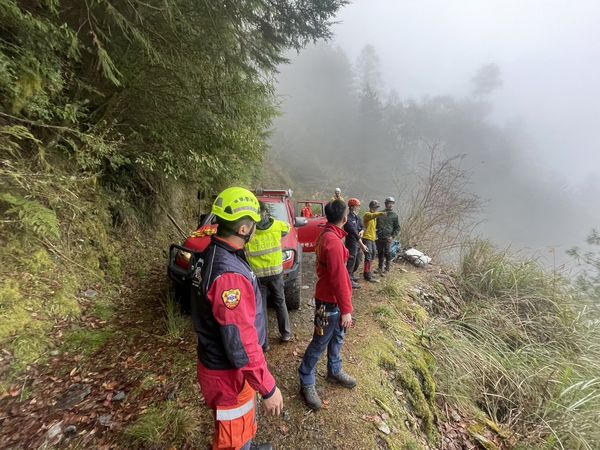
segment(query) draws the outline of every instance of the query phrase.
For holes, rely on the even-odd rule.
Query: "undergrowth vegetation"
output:
[[[57,344],[52,333],[55,323],[75,321],[86,307],[106,321],[114,312],[108,293],[122,282],[126,264],[135,275],[143,275],[145,258],[133,260],[142,233],[152,233],[157,247],[145,251],[158,252],[166,243],[166,211],[190,228],[194,225],[194,203],[198,188],[210,194],[231,183],[249,184],[261,166],[266,148],[266,132],[276,111],[272,77],[287,48],[299,49],[310,41],[329,37],[331,20],[346,0],[314,2],[199,2],[188,0],[156,0],[127,2],[63,0],[40,1],[0,0],[0,346],[4,351],[0,365],[0,396],[23,369],[47,356],[48,350]],[[92,287],[101,292],[92,302],[82,302],[82,293]]]
[[[525,443],[527,448],[597,449],[600,442],[600,365],[600,332],[597,319],[585,305],[591,302],[559,275],[546,272],[535,260],[497,250],[489,242],[475,242],[464,254],[459,276],[464,304],[462,314],[455,318],[437,318],[429,322],[425,329],[432,342],[431,350],[437,361],[437,378],[442,392],[476,415],[481,411],[495,422],[508,427],[519,434],[515,441]]]
[[[193,439],[193,435],[196,430],[196,422],[188,410],[182,408],[174,401],[169,401],[162,404],[151,407],[135,422],[125,430],[125,436],[129,438],[133,444],[141,448],[146,448],[150,445],[159,446],[167,442],[173,445],[180,445],[188,441]]]

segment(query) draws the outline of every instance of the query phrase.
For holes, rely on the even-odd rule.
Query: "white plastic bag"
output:
[[[410,248],[404,252],[404,258],[414,265],[418,267],[424,267],[431,262],[431,257],[427,256],[422,252],[413,248]]]

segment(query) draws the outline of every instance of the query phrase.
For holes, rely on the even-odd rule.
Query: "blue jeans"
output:
[[[327,355],[328,361],[327,366],[328,374],[336,375],[341,372],[342,368],[341,350],[344,342],[345,331],[341,328],[340,321],[340,311],[337,305],[325,303],[327,307],[327,311],[329,323],[325,328],[322,337],[315,333],[305,352],[303,359],[299,368],[300,381],[302,386],[312,385],[316,384],[316,372],[317,364],[323,352],[327,349]],[[315,310],[316,311],[322,303],[317,300]]]

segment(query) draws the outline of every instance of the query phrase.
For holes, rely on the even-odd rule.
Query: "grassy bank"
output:
[[[556,274],[546,272],[536,261],[498,250],[486,242],[476,242],[464,255],[457,279],[461,286],[460,312],[450,317],[438,317],[427,325],[426,332],[431,338],[431,352],[436,358],[438,370],[436,376],[443,395],[475,414],[484,413],[486,418],[510,431],[516,448],[594,449],[600,447],[600,434],[597,424],[600,418],[600,332],[591,309],[585,308],[590,299],[585,298],[564,279]]]

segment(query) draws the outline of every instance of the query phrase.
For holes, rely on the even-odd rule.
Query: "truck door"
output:
[[[298,238],[304,252],[314,252],[317,239],[321,233],[327,221],[324,212],[324,205],[328,202],[316,201],[301,201],[296,203],[298,210],[296,211],[298,216],[304,217],[308,220],[306,225],[298,228]],[[309,214],[306,213],[310,210]]]

